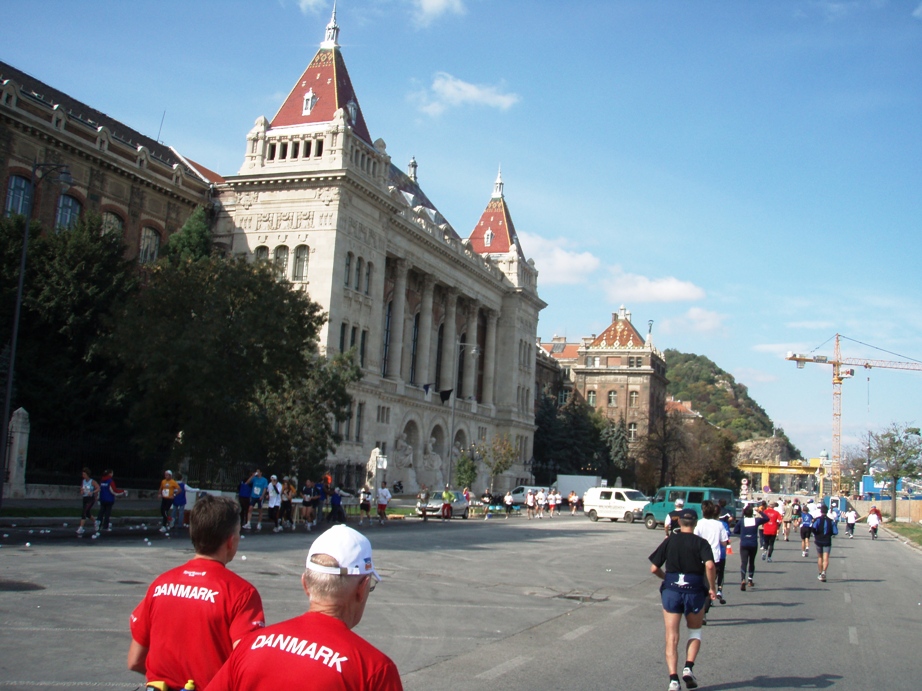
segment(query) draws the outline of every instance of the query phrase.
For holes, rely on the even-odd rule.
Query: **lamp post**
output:
[[[448,484],[450,488],[452,479],[453,467],[455,412],[455,402],[457,395],[457,389],[461,382],[458,381],[458,366],[461,348],[470,348],[470,356],[476,356],[478,347],[476,344],[472,344],[459,341],[456,346],[455,357],[453,360],[453,377],[455,385],[451,393],[451,406],[449,444],[448,452],[449,458]]]
[[[19,325],[24,288],[24,283],[30,226],[34,216],[34,203],[38,184],[48,179],[56,179],[65,189],[73,183],[67,164],[41,163],[35,161],[31,169],[28,214],[24,221],[22,247],[12,330],[2,422],[3,428],[3,443],[0,447],[0,470],[3,474],[0,478],[0,507],[2,507],[3,485],[6,480],[8,456],[11,441],[9,431],[16,354],[17,350]]]

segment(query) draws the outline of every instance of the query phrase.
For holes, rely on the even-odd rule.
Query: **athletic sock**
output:
[[[685,666],[687,668],[691,670],[693,670],[694,666],[695,663],[686,661]]]
[[[670,681],[674,681],[678,682],[679,680],[679,675],[677,674],[670,674]]]

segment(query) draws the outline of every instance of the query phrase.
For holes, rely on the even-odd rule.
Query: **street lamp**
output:
[[[2,506],[3,484],[6,480],[7,464],[11,439],[9,435],[12,395],[20,316],[24,289],[24,283],[30,226],[34,216],[34,203],[38,184],[46,180],[56,180],[65,189],[69,188],[73,181],[67,164],[41,163],[35,161],[31,167],[29,209],[24,224],[19,274],[10,347],[10,351],[2,421],[4,442],[0,447],[0,469],[2,473],[0,480],[0,506]]]
[[[460,383],[457,379],[458,375],[458,365],[461,348],[470,348],[469,356],[473,357],[477,355],[478,348],[477,344],[472,344],[459,341],[456,346],[454,358],[452,364],[454,387],[449,393],[451,398],[450,432],[448,442],[449,467],[448,476],[448,484],[450,488],[452,478],[453,466],[455,411],[455,401],[457,397],[457,390]]]

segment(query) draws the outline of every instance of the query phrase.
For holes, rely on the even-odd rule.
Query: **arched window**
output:
[[[617,407],[617,391],[608,391],[608,407]]]
[[[387,376],[388,372],[388,359],[390,343],[393,301],[389,301],[386,307],[384,328],[383,341],[382,375],[383,376]]]
[[[124,221],[120,215],[110,211],[105,211],[102,215],[102,230],[103,234],[114,233],[121,235],[124,231]]]
[[[18,214],[28,216],[31,211],[32,189],[31,181],[23,176],[13,175],[9,177],[5,208],[6,217]]]
[[[345,268],[344,285],[348,288],[351,284],[351,277],[352,267],[353,253],[349,252],[346,256],[345,263]]]
[[[282,279],[287,277],[287,270],[289,254],[289,248],[284,245],[278,245],[274,251],[274,264],[277,278]]]
[[[146,264],[155,262],[159,254],[160,242],[160,236],[156,230],[150,227],[143,227],[141,233],[140,250],[138,260],[140,264]]]
[[[68,230],[73,228],[79,218],[82,208],[80,201],[71,195],[63,194],[59,198],[58,203],[55,226],[58,229]]]
[[[372,262],[367,262],[365,270],[365,286],[364,291],[365,295],[370,295],[370,288],[372,272]]]
[[[354,290],[359,291],[361,287],[361,282],[364,273],[363,270],[364,261],[361,257],[357,259],[355,273]]]
[[[420,320],[420,314],[418,313],[414,316],[413,326],[411,348],[410,377],[410,384],[417,384],[416,375],[418,359],[418,343]]]
[[[260,246],[255,249],[254,254],[256,262],[267,262],[269,257],[269,252],[267,246]]]
[[[301,245],[296,248],[295,253],[293,275],[293,281],[305,281],[307,276],[309,252],[309,247],[305,245]]]
[[[629,394],[629,407],[634,408],[638,406],[639,397],[639,393],[636,391],[631,391]]]

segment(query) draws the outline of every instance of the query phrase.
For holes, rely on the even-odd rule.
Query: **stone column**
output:
[[[486,405],[493,405],[494,399],[495,366],[496,360],[496,335],[498,316],[497,312],[490,309],[487,313],[487,319],[485,341],[483,391],[483,403]]]
[[[395,262],[395,286],[392,307],[390,330],[390,339],[387,366],[387,377],[391,379],[402,380],[402,361],[405,325],[407,278],[407,260],[398,258]]]
[[[9,483],[4,494],[11,498],[25,498],[25,479],[27,454],[30,431],[30,419],[28,414],[22,407],[13,412],[9,426],[10,445],[8,449],[7,466],[9,473]]]
[[[433,321],[433,299],[435,279],[427,274],[423,279],[419,333],[417,347],[417,384],[423,385],[432,383],[429,378],[431,358],[431,340]]]
[[[440,386],[441,390],[456,389],[455,379],[457,364],[457,344],[456,321],[458,291],[450,287],[446,292],[446,308],[443,337],[443,348],[440,377]],[[449,439],[449,448],[451,443]]]
[[[478,344],[478,336],[477,332],[478,322],[479,302],[471,301],[467,317],[467,331],[465,341],[468,345],[461,348],[464,359],[464,380],[462,390],[465,398],[476,398],[476,385],[477,363],[478,357],[473,354],[473,348]]]

